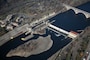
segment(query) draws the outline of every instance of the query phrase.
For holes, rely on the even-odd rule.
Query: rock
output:
[[[39,37],[38,39],[32,40],[29,41],[25,43],[10,51],[9,52],[6,56],[9,57],[16,56],[27,57],[33,55],[39,54],[45,51],[46,51],[51,48],[51,47],[53,43],[53,42],[50,38],[50,34],[49,36],[42,38],[44,37]]]

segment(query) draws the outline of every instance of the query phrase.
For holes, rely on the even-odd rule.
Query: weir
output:
[[[87,17],[85,18],[90,18],[90,13],[80,9],[70,6],[66,4],[61,4],[65,7],[66,7],[67,10],[71,10],[70,9],[74,10],[76,14],[81,13],[82,13]]]
[[[68,31],[65,30],[58,27],[57,27],[49,23],[48,23],[48,26],[49,28],[53,28],[54,30],[51,31],[55,31],[55,32],[58,31],[58,32],[61,32],[69,36],[68,37],[72,38],[73,40],[75,38],[78,36],[78,33],[75,32],[73,31],[68,32]],[[55,30],[57,30],[55,31]]]

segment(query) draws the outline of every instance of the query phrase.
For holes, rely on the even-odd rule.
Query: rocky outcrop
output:
[[[49,36],[42,38],[44,37],[39,37],[38,39],[32,40],[29,41],[25,43],[10,51],[6,56],[8,57],[17,56],[26,57],[37,54],[41,53],[48,50],[49,49],[50,49],[53,43],[53,42],[50,38],[50,34]]]

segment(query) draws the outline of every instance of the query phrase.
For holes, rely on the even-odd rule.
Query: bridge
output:
[[[90,13],[80,9],[70,6],[66,4],[62,4],[67,10],[71,10],[70,9],[74,10],[74,11],[76,14],[81,13],[82,13],[87,17],[85,18],[90,18]]]

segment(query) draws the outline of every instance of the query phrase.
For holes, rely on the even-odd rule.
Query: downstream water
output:
[[[0,48],[0,59],[5,59],[3,60],[7,59],[5,60],[11,60],[11,59],[15,60],[19,59],[17,60],[46,60],[55,53],[62,48],[68,44],[71,40],[72,39],[64,39],[64,37],[63,36],[59,37],[55,36],[54,32],[51,32],[47,30],[46,32],[47,33],[41,36],[45,37],[49,35],[51,35],[51,38],[53,41],[54,42],[52,48],[47,51],[37,55],[33,55],[29,57],[26,58],[22,57],[15,57],[17,56],[13,57],[7,58],[4,56],[12,49],[13,49],[19,45],[25,43],[19,39],[25,35],[23,34],[16,38],[8,42],[2,46]],[[72,30],[77,32],[77,30],[82,30],[86,28],[84,27],[87,27],[90,23],[90,21],[87,20],[90,20],[90,19],[86,19],[86,17],[82,14],[81,13],[76,15],[74,11],[72,10],[68,10],[70,11],[67,11],[63,13],[59,14],[56,16],[50,19],[51,20],[56,20],[53,24],[57,26],[58,27],[62,28],[68,31],[71,31]],[[79,8],[86,11],[90,12],[90,2],[87,3],[80,6],[77,7]],[[36,39],[41,35],[35,35],[34,38],[32,38],[29,40]]]

